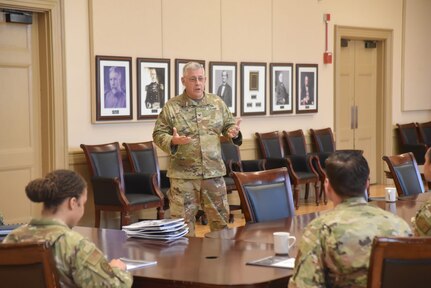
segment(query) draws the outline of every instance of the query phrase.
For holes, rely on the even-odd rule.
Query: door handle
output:
[[[358,107],[359,106],[355,105],[355,129],[358,129]]]

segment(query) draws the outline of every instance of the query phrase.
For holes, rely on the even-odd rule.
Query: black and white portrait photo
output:
[[[210,92],[219,96],[225,103],[233,114],[236,115],[236,66],[237,66],[235,62],[210,62]]]
[[[297,94],[297,113],[308,113],[317,112],[318,108],[317,104],[318,100],[317,84],[318,82],[318,66],[315,64],[296,64]]]
[[[138,119],[156,118],[167,101],[169,97],[169,59],[153,59],[137,58],[138,72]]]
[[[131,57],[103,56],[96,56],[96,120],[111,120],[132,119],[131,72]]]
[[[292,113],[293,111],[292,84],[293,75],[292,70],[293,64],[289,63],[270,63],[270,79],[271,83],[270,87],[271,95],[271,111],[270,109],[271,114],[286,113]]]

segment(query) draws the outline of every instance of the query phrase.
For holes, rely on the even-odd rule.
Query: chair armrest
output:
[[[162,189],[165,188],[169,188],[170,186],[170,181],[168,177],[167,176],[167,170],[160,170],[160,186]]]
[[[268,169],[273,169],[278,168],[287,167],[291,166],[291,161],[286,158],[266,158],[265,164],[265,168]]]
[[[265,160],[263,159],[259,159],[255,160],[242,160],[241,163],[242,170],[240,171],[247,172],[260,171],[265,170]]]
[[[424,164],[424,157],[426,152],[428,148],[428,146],[424,144],[403,144],[405,145],[400,145],[400,152],[403,153],[412,152],[418,164],[420,165]]]
[[[155,187],[153,183],[155,174],[155,179],[156,187],[158,186],[157,179],[157,173],[124,173],[125,191],[126,194],[143,194],[154,195],[160,197],[155,190]]]
[[[129,203],[122,190],[120,179],[117,177],[111,178],[113,177],[108,177],[92,176],[91,181],[93,187],[94,201],[96,205],[128,205]]]

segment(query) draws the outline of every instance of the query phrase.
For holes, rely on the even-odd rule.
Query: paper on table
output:
[[[249,265],[254,265],[270,267],[286,268],[293,269],[294,267],[295,262],[295,258],[286,256],[271,256],[248,262],[246,263]]]
[[[126,258],[120,258],[120,260],[124,262],[126,265],[126,270],[129,271],[141,268],[148,266],[155,265],[157,264],[157,261],[153,260],[137,260]]]

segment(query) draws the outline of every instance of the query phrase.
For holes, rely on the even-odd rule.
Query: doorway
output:
[[[40,214],[40,206],[31,204],[27,199],[24,192],[25,185],[31,180],[41,176],[52,170],[60,168],[67,168],[67,135],[66,100],[63,83],[63,50],[61,41],[56,39],[62,39],[62,30],[60,1],[44,0],[39,1],[23,0],[18,1],[12,0],[6,1],[0,0],[0,9],[3,16],[5,10],[20,12],[25,11],[32,15],[34,25],[13,23],[5,17],[1,17],[0,24],[0,49],[2,49],[0,71],[3,91],[0,97],[3,104],[1,130],[5,136],[0,142],[0,210],[5,218],[5,223],[18,223],[27,222],[31,218]]]
[[[370,167],[370,183],[385,183],[382,156],[392,154],[392,138],[391,125],[392,121],[391,100],[390,94],[392,83],[390,70],[392,38],[392,30],[376,29],[336,26],[335,31],[335,92],[334,127],[337,149],[362,149]]]

